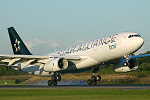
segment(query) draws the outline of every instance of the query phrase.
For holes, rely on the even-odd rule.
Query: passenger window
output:
[[[134,37],[139,37],[139,35],[134,35]]]

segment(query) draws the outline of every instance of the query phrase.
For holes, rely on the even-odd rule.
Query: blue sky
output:
[[[149,40],[150,34],[150,0],[0,0],[0,35],[1,33],[0,42],[0,48],[1,46],[0,53],[3,54],[12,54],[12,52],[7,31],[7,27],[14,26],[17,31],[25,42],[33,54],[42,54],[47,53],[76,44],[102,37],[119,32],[130,31],[139,33],[145,39],[145,43],[143,47],[139,52],[144,52],[150,50],[150,38]]]

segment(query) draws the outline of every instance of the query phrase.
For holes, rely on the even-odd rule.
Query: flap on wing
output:
[[[45,63],[45,58],[46,60],[49,59],[49,56],[45,56],[31,55],[0,55],[0,61],[3,62],[8,62],[8,66],[11,66],[15,64],[16,63],[25,63],[26,66],[33,62],[34,61],[42,63]]]

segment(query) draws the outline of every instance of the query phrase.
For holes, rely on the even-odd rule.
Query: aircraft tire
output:
[[[48,80],[48,86],[52,86],[52,81],[50,80]]]
[[[90,79],[88,79],[87,84],[90,85],[92,84],[92,80]]]
[[[99,74],[97,77],[97,81],[101,81],[101,76]]]
[[[98,81],[97,80],[97,78],[94,74],[91,78],[92,82]]]
[[[61,81],[61,75],[58,75],[57,77],[57,81]]]
[[[53,81],[53,85],[56,86],[57,86],[57,81]]]

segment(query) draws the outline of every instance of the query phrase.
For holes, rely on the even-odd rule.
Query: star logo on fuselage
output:
[[[19,42],[16,38],[14,46],[15,50],[15,52],[21,51],[20,50],[20,40]]]

